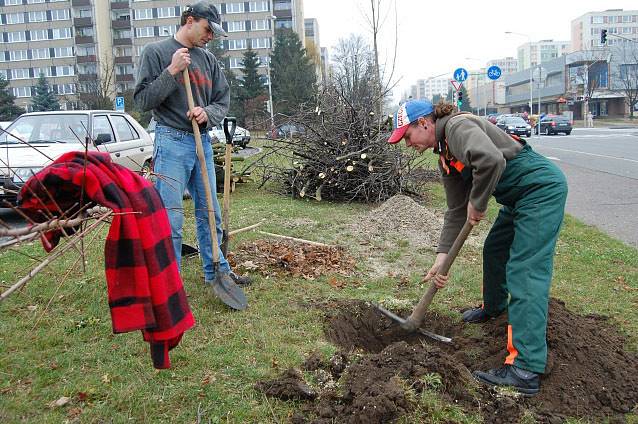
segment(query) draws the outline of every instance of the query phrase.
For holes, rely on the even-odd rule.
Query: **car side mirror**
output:
[[[111,134],[105,133],[100,133],[102,134],[98,134],[94,142],[96,146],[111,142],[112,140]]]

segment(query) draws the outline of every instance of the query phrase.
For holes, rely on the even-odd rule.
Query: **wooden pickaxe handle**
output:
[[[410,331],[414,331],[420,327],[424,319],[427,310],[438,290],[436,286],[433,278],[429,288],[416,305],[412,313],[405,321],[402,325],[403,328]],[[441,275],[447,275],[451,266],[467,238],[474,225],[468,220],[461,229],[448,253],[446,258],[437,273]]]

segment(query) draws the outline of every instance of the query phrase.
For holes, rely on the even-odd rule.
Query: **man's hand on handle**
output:
[[[444,288],[448,281],[450,275],[442,275],[438,274],[438,271],[449,254],[446,253],[438,253],[434,263],[422,281],[426,282],[434,278],[434,283],[437,288],[440,289]]]
[[[468,201],[467,210],[467,220],[474,226],[478,224],[481,220],[485,218],[485,212],[480,212],[475,209],[471,202]]]
[[[191,60],[190,55],[187,48],[180,48],[173,54],[171,63],[167,68],[170,74],[174,76],[181,72],[185,69],[191,64]]]
[[[208,121],[208,117],[205,111],[202,107],[197,106],[192,109],[192,111],[188,111],[187,114],[188,119],[191,120],[194,118],[199,125],[206,123]]]

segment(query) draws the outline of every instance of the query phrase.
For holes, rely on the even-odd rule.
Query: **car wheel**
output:
[[[566,130],[565,135],[570,135],[571,133],[571,131],[567,131]]]
[[[531,137],[532,134],[531,131],[527,133],[526,132],[526,137],[529,137],[527,138]]]

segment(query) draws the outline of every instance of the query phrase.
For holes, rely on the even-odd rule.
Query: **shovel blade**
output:
[[[390,311],[377,304],[372,305],[383,314],[389,318],[396,322],[404,329],[410,330],[411,326],[409,326],[408,320],[404,319]],[[435,340],[446,343],[451,343],[452,339],[447,337],[436,334],[419,328],[413,329],[419,333]]]
[[[212,289],[215,295],[225,304],[231,308],[237,310],[245,310],[248,305],[247,299],[243,291],[232,279],[228,274],[223,274],[218,272],[212,283]]]

